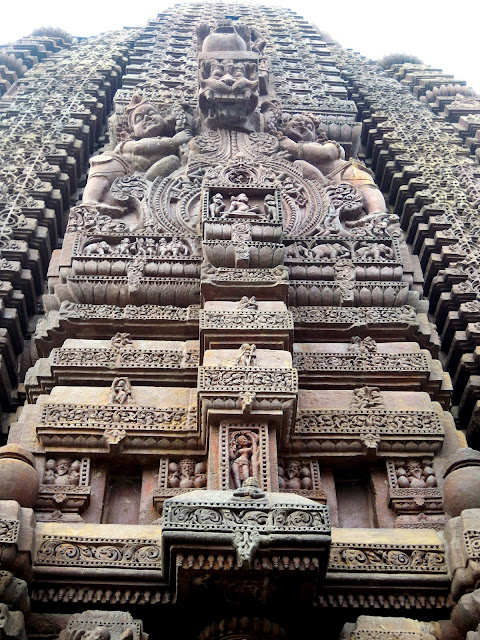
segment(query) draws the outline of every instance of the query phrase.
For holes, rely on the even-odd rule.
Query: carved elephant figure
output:
[[[294,244],[287,246],[285,250],[285,257],[290,258],[308,258],[310,257],[308,249],[298,243],[294,243]]]
[[[356,252],[356,257],[363,259],[384,260],[393,258],[393,250],[385,244],[381,243],[374,243],[361,247],[359,247]]]
[[[108,243],[104,241],[99,242],[95,242],[88,245],[84,248],[84,254],[87,256],[91,256],[95,255],[102,256],[109,255],[112,253],[112,249]]]
[[[348,249],[344,246],[338,243],[331,244],[320,244],[312,248],[311,253],[313,258],[319,259],[320,258],[330,258],[328,259],[345,258],[350,257],[350,253]]]

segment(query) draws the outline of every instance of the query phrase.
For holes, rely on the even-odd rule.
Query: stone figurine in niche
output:
[[[311,257],[315,259],[327,258],[329,259],[346,258],[350,257],[350,252],[346,247],[339,243],[334,243],[332,244],[328,243],[326,244],[320,244],[312,248],[311,253]]]
[[[397,477],[397,483],[399,488],[432,488],[437,486],[437,482],[434,470],[431,465],[433,462],[427,459],[420,462],[416,460],[408,460],[403,463],[396,463],[395,468],[395,473]]]
[[[173,239],[167,242],[165,238],[161,238],[158,242],[158,248],[155,250],[159,257],[164,258],[171,257],[175,258],[177,257],[186,256],[190,253],[189,248],[183,240]]]
[[[139,95],[134,95],[125,111],[126,118],[123,139],[113,150],[92,158],[88,179],[83,196],[83,204],[87,205],[92,204],[110,209],[107,213],[113,213],[116,209],[123,213],[123,208],[118,200],[109,192],[115,179],[134,174],[142,174],[147,180],[153,180],[159,176],[166,176],[180,167],[179,151],[181,146],[189,142],[193,135],[189,127],[174,134],[174,123],[162,116],[157,108]]]
[[[168,466],[168,471],[167,484],[168,488],[178,488],[182,489],[195,488],[202,488],[206,487],[206,465],[204,461],[196,463],[193,459],[185,458],[175,462],[170,462]]]
[[[235,489],[239,489],[247,478],[252,477],[258,478],[259,468],[259,438],[258,434],[251,431],[233,432],[230,437],[229,455],[231,475],[233,483]]]
[[[215,218],[220,218],[226,209],[226,204],[225,206],[223,196],[221,193],[217,193],[212,197],[211,202],[209,206],[210,217]]]
[[[355,255],[358,258],[366,260],[386,260],[394,258],[394,253],[392,248],[387,246],[382,243],[372,243],[365,246],[361,247],[356,250]]]
[[[59,458],[58,460],[50,459],[46,460],[45,470],[42,482],[47,485],[59,485],[63,486],[74,485],[79,485],[81,464],[80,460],[73,460],[66,458]]]
[[[344,151],[340,144],[334,141],[317,142],[315,122],[308,115],[298,114],[292,117],[283,128],[280,144],[282,150],[287,151],[295,161],[295,165],[302,169],[305,178],[318,181],[325,186],[342,182],[350,183],[362,196],[364,210],[367,215],[386,212],[386,205],[382,194],[376,185],[370,171],[356,160],[346,161]]]
[[[104,241],[100,241],[98,242],[94,242],[88,245],[84,248],[84,252],[86,256],[94,256],[92,255],[101,256],[109,255],[113,252],[109,244]]]
[[[257,216],[262,214],[260,207],[256,206],[250,206],[248,197],[245,193],[241,193],[235,196],[231,196],[231,203],[228,210],[224,213],[224,217],[237,217],[250,216],[252,215]]]
[[[303,464],[297,460],[288,460],[283,463],[278,465],[279,487],[281,489],[298,490],[311,490],[313,487],[311,476],[311,472],[308,464]]]
[[[294,244],[288,245],[285,249],[285,258],[296,258],[298,259],[303,258],[307,258],[307,259],[311,257],[309,250],[301,245],[296,243],[292,243]]]
[[[266,219],[270,221],[274,221],[276,217],[276,207],[275,196],[272,194],[267,194],[264,199],[264,212]]]
[[[118,255],[127,256],[132,254],[133,247],[134,243],[132,244],[129,238],[123,238],[120,243],[116,248],[116,254]]]

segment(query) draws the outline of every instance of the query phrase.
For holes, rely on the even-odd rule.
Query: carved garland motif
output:
[[[37,550],[35,563],[41,566],[82,566],[143,569],[160,569],[162,554],[160,545],[154,540],[123,539],[115,540],[107,538],[92,539],[80,537],[63,538],[59,536],[42,536]]]
[[[329,565],[329,571],[364,571],[397,572],[447,573],[444,550],[442,546],[424,545],[417,546],[413,545],[405,545],[397,546],[390,544],[353,545],[349,543],[337,543],[332,543]]]

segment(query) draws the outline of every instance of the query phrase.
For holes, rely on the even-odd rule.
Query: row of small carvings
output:
[[[75,191],[75,163],[79,162],[78,171],[85,161],[80,150],[84,144],[92,145],[96,134],[93,117],[102,117],[102,110],[107,107],[106,89],[115,88],[118,83],[121,70],[118,64],[128,49],[126,44],[133,34],[118,32],[108,38],[95,38],[73,48],[59,57],[53,56],[28,71],[19,86],[14,103],[9,105],[0,123],[3,130],[0,173],[9,189],[1,203],[10,210],[9,222],[13,233],[18,225],[17,218],[23,209],[26,216],[30,215],[31,206],[38,206],[43,194],[57,210],[61,204],[48,181],[58,187],[59,181],[69,177],[71,184],[70,192]],[[57,192],[63,197],[64,207],[68,206],[68,186]],[[57,197],[56,206],[51,198]],[[18,171],[13,171],[12,166],[18,167]]]
[[[302,339],[311,342],[350,342],[352,337],[369,335],[378,341],[384,342],[412,340],[429,350],[433,357],[438,357],[439,339],[424,310],[416,312],[414,307],[407,305],[399,307],[317,307],[309,306],[291,307],[290,312],[263,310],[259,300],[259,310],[201,310],[195,305],[186,307],[147,305],[119,307],[111,305],[84,305],[66,301],[61,306],[59,311],[50,311],[46,318],[38,323],[34,339],[39,354],[46,358],[54,347],[62,345],[66,338],[91,338],[90,326],[92,321],[96,323],[97,337],[110,340],[113,331],[129,331],[134,338],[150,340],[153,331],[162,331],[161,335],[171,340],[197,338],[200,318],[200,331],[206,336],[208,332],[222,331],[226,336],[233,332],[262,331],[267,336],[276,332],[292,332],[294,319],[297,330],[302,330]]]
[[[72,272],[75,276],[98,277],[127,277],[134,267],[145,277],[176,277],[195,278],[200,276],[201,262],[200,257],[179,259],[146,258],[140,259],[133,257],[88,257],[82,261],[75,257],[72,263]],[[325,280],[327,281],[344,279],[347,268],[351,274],[350,280],[361,280],[399,281],[404,273],[401,265],[370,263],[359,264],[355,261],[313,260],[300,259],[285,261],[291,279]],[[283,262],[283,250],[277,248],[271,251],[258,243],[248,243],[248,263],[251,268],[274,268]],[[225,242],[225,259],[214,261],[218,267],[234,268],[236,257],[236,248],[230,243]],[[254,249],[259,250],[259,255],[255,254]],[[209,255],[209,260],[213,263],[213,258]],[[249,246],[255,244],[259,247]]]
[[[154,236],[140,235],[130,236],[111,234],[103,234],[103,239],[82,239],[78,231],[72,254],[72,257],[118,259],[131,259],[137,256],[153,259],[178,260],[200,256],[199,237],[179,238],[172,236]],[[402,264],[397,239],[384,239],[380,242],[372,238],[347,238],[329,236],[328,238],[291,239],[284,244],[285,258],[292,262],[313,260],[317,263],[334,263],[338,260],[352,260],[356,263],[377,264]],[[225,240],[206,241],[208,245],[228,248],[232,242]],[[254,242],[251,244],[268,247],[283,246],[276,243]]]
[[[472,292],[480,293],[480,284],[477,276],[480,263],[480,253],[475,240],[478,234],[478,225],[475,221],[480,184],[477,165],[464,154],[459,146],[461,139],[445,129],[445,123],[429,111],[426,105],[417,102],[406,89],[402,91],[399,84],[378,72],[373,65],[356,55],[335,49],[335,56],[356,87],[363,103],[369,107],[368,123],[372,137],[382,136],[390,157],[396,162],[389,165],[396,171],[403,169],[402,179],[393,185],[397,189],[403,184],[407,185],[412,178],[412,189],[422,184],[421,192],[415,194],[415,200],[406,200],[410,193],[405,188],[398,190],[399,207],[406,201],[405,212],[408,204],[409,220],[404,220],[407,225],[413,214],[428,202],[429,208],[441,214],[443,227],[451,238],[450,252],[457,263],[458,274],[470,283]],[[381,153],[378,157],[378,173],[389,167],[388,163],[380,163]],[[388,140],[394,137],[408,145],[408,149]],[[456,202],[456,208],[452,209],[451,202]],[[428,191],[423,185],[429,185]],[[397,195],[392,192],[392,199]]]
[[[82,304],[66,301],[61,304],[58,317],[68,319],[133,319],[137,318],[167,320],[185,322],[201,319],[202,328],[213,328],[228,327],[232,321],[232,316],[245,317],[246,326],[257,317],[264,323],[271,325],[275,316],[279,318],[281,327],[290,327],[287,321],[288,315],[282,312],[236,312],[201,311],[198,305],[191,305],[187,307],[152,305],[128,305],[124,307],[119,307],[112,305],[96,305]],[[418,324],[418,318],[414,307],[407,305],[392,308],[386,307],[355,308],[300,306],[290,308],[294,322],[323,323],[347,323],[356,325],[360,322],[384,323],[388,324],[395,323],[411,325]],[[480,320],[480,309],[478,312]]]
[[[405,458],[397,460],[386,460],[387,475],[391,498],[400,499],[417,498],[417,508],[421,507],[419,500],[433,500],[441,511],[441,493],[437,487],[437,480],[432,458],[414,459]],[[64,456],[58,456],[44,460],[39,469],[41,477],[40,493],[44,499],[46,494],[53,496],[56,502],[62,502],[56,496],[63,493],[80,494],[90,485],[90,458],[74,459]],[[160,458],[157,491],[170,490],[172,496],[179,492],[207,487],[207,464],[205,456],[194,458],[171,456]],[[307,494],[311,490],[322,491],[321,472],[318,459],[307,458],[280,458],[278,464],[278,478],[280,491],[285,490]],[[233,432],[234,440],[239,433],[248,439],[253,437],[252,432],[246,430]]]
[[[127,277],[134,267],[145,277],[179,277],[194,278],[200,276],[201,258],[170,259],[152,258],[139,259],[134,257],[119,258],[107,257],[85,257],[83,261],[75,258],[72,263],[72,272],[75,276],[98,277]],[[347,268],[351,274],[350,280],[361,280],[399,281],[404,273],[401,265],[370,263],[359,264],[351,261],[317,260],[300,258],[295,260],[289,259],[285,261],[291,279],[325,280],[327,281],[344,279]],[[250,268],[273,268],[281,264],[283,259],[283,250],[277,248],[272,250],[259,243],[247,243],[248,251],[248,264]],[[225,254],[222,260],[209,255],[209,260],[219,267],[234,268],[236,257],[236,248],[230,243],[225,242]],[[245,259],[245,254],[242,246],[242,259]]]
[[[198,364],[198,348],[186,352],[182,349],[162,348],[160,343],[158,347],[153,345],[150,349],[128,347],[118,350],[111,348],[98,348],[77,346],[70,348],[53,349],[49,361],[52,367],[62,367],[113,368],[123,369],[138,368],[196,368]],[[358,370],[391,371],[416,371],[429,373],[429,360],[426,352],[391,352],[365,351],[350,349],[345,353],[335,350],[317,353],[315,351],[295,352],[293,356],[293,365],[302,370],[327,371],[354,371]],[[352,344],[356,346],[356,341]]]
[[[133,603],[137,606],[167,604],[175,601],[175,596],[167,588],[137,589],[126,587],[106,588],[96,585],[92,587],[76,586],[52,586],[52,582],[45,585],[34,583],[31,594],[31,601],[46,603],[84,603],[90,607],[94,604],[124,605]],[[420,610],[443,609],[447,608],[448,591],[426,594],[424,590],[417,591],[413,586],[402,592],[394,589],[388,591],[384,589],[382,593],[365,589],[361,592],[352,592],[347,589],[329,591],[324,587],[318,595],[318,606],[324,608],[340,608],[351,607],[356,610],[361,609],[369,609],[391,611],[405,610],[411,613],[415,608]],[[266,557],[260,557],[259,561],[255,560],[256,568],[269,566],[270,559]],[[197,560],[203,565],[206,561],[210,567],[211,560],[203,556]],[[225,567],[233,566],[234,556],[227,556],[228,562]],[[190,565],[196,560],[192,556],[187,556],[184,561]]]
[[[171,388],[129,387],[128,378],[116,379],[111,402],[107,402],[107,391],[103,389],[58,387],[53,389],[51,396],[44,396],[20,418],[20,424],[28,423],[47,450],[104,451],[121,443],[124,452],[141,449],[151,453],[164,449],[178,449],[187,444],[195,449],[204,447],[193,402],[198,394],[193,389],[175,388],[175,394],[186,402],[187,406],[171,407]],[[445,428],[451,429],[449,415],[442,412],[437,403],[432,403],[425,392],[383,392],[373,387],[364,387],[353,391],[299,391],[300,410],[295,425],[287,426],[287,431],[282,437],[286,447],[294,439],[296,449],[327,454],[336,450],[346,455],[363,455],[366,449],[376,449],[379,455],[388,456],[391,451],[401,452],[408,451],[415,455],[439,449],[443,441]],[[235,391],[232,385],[229,391],[212,389],[200,392],[201,402],[225,413],[226,418],[244,410],[245,403],[249,401],[251,411],[260,421],[267,420],[272,409],[277,411],[294,396],[288,386],[277,395],[269,390],[261,391],[253,385],[250,392],[240,385]],[[63,399],[66,388],[80,399],[86,392],[92,400],[97,397],[97,403],[64,404]],[[148,399],[154,389],[161,406],[149,406]],[[324,409],[301,409],[305,401],[308,406],[324,406]],[[398,408],[398,402],[409,409]],[[134,405],[135,397],[142,401]]]

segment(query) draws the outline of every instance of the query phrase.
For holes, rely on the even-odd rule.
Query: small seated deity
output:
[[[275,221],[277,216],[276,211],[276,205],[275,196],[272,194],[267,194],[264,199],[264,210],[266,219],[270,221]]]
[[[226,207],[224,203],[223,195],[220,193],[216,193],[212,198],[209,207],[210,218],[220,218],[225,211]]]
[[[252,207],[249,203],[249,199],[245,193],[241,193],[235,196],[231,196],[231,203],[229,209],[224,213],[222,217],[244,217],[261,216],[262,212],[259,206],[256,205]]]

